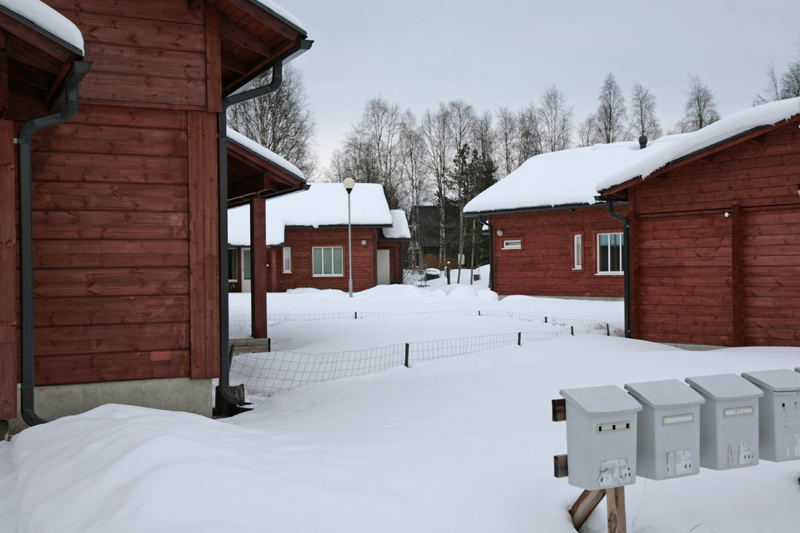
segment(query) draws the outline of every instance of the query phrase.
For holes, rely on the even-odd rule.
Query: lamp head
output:
[[[355,184],[355,180],[352,178],[347,177],[343,182],[343,185],[349,194],[352,190]]]

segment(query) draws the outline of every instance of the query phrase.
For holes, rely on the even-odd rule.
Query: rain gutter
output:
[[[76,60],[66,78],[64,90],[66,94],[65,106],[61,111],[30,120],[22,125],[17,136],[19,169],[19,212],[20,276],[20,330],[21,352],[21,414],[24,421],[29,427],[47,422],[35,413],[34,406],[34,302],[33,279],[32,196],[32,157],[31,138],[34,132],[61,124],[70,120],[77,111],[79,103],[79,84],[90,69],[92,62]]]
[[[240,407],[248,404],[234,395],[230,391],[229,319],[227,245],[228,175],[227,144],[227,109],[231,106],[262,96],[276,92],[281,87],[283,76],[283,65],[311,48],[313,41],[303,39],[298,45],[284,56],[277,59],[272,67],[272,80],[269,85],[249,90],[241,90],[223,98],[218,116],[218,221],[219,297],[220,319],[220,370],[219,387],[222,400],[232,405],[233,415],[244,410]],[[226,412],[220,408],[218,412]]]
[[[615,200],[598,196],[594,198],[599,202],[606,202],[607,215],[623,223],[623,257],[624,291],[624,338],[631,338],[630,311],[630,278],[629,259],[630,255],[629,232],[629,223],[628,218],[618,213],[614,212],[614,204]]]

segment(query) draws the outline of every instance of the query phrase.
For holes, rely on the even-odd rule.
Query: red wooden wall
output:
[[[489,221],[494,232],[493,243],[494,290],[502,295],[514,294],[554,296],[623,297],[623,275],[597,275],[597,265],[596,234],[622,232],[622,224],[608,215],[604,207],[586,207],[572,212],[568,209],[527,212],[489,216]],[[576,234],[582,235],[583,255],[583,268],[574,271],[573,238]],[[503,240],[522,239],[522,249],[502,249]],[[627,212],[625,206],[617,206],[615,211],[623,214]],[[496,235],[497,230],[503,230],[502,237]]]
[[[19,347],[18,329],[19,307],[18,280],[18,243],[16,209],[16,156],[13,143],[14,133],[13,123],[4,120],[0,122],[0,419],[16,418],[16,399],[17,395]]]
[[[745,345],[800,346],[800,198],[797,193],[800,170],[800,120],[795,119],[792,123],[739,143],[690,163],[672,168],[629,189],[630,204],[636,213],[631,223],[634,256],[632,274],[632,333],[635,338],[664,342],[736,346]]]
[[[285,228],[285,246],[291,248],[292,273],[283,273],[282,246],[272,248],[275,254],[269,263],[267,279],[271,280],[268,286],[268,292],[283,292],[289,289],[307,287],[322,289],[337,289],[347,292],[349,283],[348,242],[348,232],[346,228]],[[362,291],[375,286],[375,269],[374,242],[375,230],[371,228],[352,228],[353,291]],[[343,250],[343,276],[329,277],[313,277],[312,248],[317,246],[341,246]],[[360,244],[362,240],[366,241],[365,245]]]
[[[33,186],[36,385],[173,377],[211,378],[218,374],[216,114],[218,95],[207,87],[219,82],[219,39],[213,31],[206,32],[204,9],[189,9],[190,2],[163,2],[159,0],[46,0],[81,28],[86,44],[86,59],[94,64],[81,85],[81,103],[76,117],[66,124],[33,135]]]

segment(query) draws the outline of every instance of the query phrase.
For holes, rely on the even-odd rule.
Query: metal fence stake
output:
[[[410,346],[407,342],[405,345],[405,367],[408,368],[409,366],[409,356]]]
[[[521,346],[521,332],[519,332],[518,335],[518,346]]]

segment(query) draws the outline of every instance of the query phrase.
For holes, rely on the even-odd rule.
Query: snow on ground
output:
[[[216,421],[193,415],[111,405],[29,429],[0,446],[0,529],[14,533],[231,531],[363,532],[574,532],[567,511],[582,491],[552,476],[552,455],[566,453],[566,424],[550,422],[550,403],[562,388],[615,384],[712,374],[797,367],[800,363],[800,348],[744,348],[697,352],[615,337],[580,335],[394,368],[384,372],[311,385],[277,395],[247,414]],[[626,490],[628,529],[636,533],[797,531],[800,462],[771,463],[762,461],[758,466],[723,472],[704,469],[696,476],[660,481],[640,479]],[[352,300],[335,291],[305,291],[269,296],[270,313],[334,312],[353,309],[418,311],[485,308],[490,305],[531,314],[556,314],[621,323],[622,303],[512,297],[497,301],[479,298],[477,291],[453,298],[470,287],[442,290],[389,287],[357,294]],[[351,321],[368,325],[374,334],[456,327],[442,315],[430,315],[428,325],[413,317]],[[335,330],[321,322],[308,322],[308,346],[325,347],[323,331]],[[605,509],[602,503],[582,532],[605,532]],[[473,335],[479,323],[464,320],[461,336]],[[355,350],[368,341],[349,331]],[[346,334],[331,341],[343,344]]]

